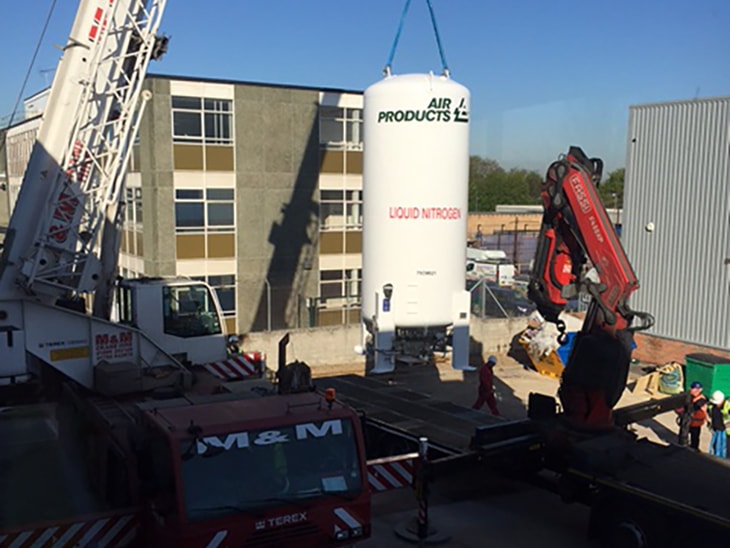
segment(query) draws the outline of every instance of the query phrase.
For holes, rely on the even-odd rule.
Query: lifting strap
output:
[[[410,6],[411,0],[406,0],[404,7],[394,40],[383,72],[386,77],[390,76],[392,63],[408,10]],[[447,77],[450,75],[437,26],[435,15],[431,0],[426,0],[435,36],[442,65],[442,74]]]

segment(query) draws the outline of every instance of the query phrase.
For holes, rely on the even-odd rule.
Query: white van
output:
[[[515,269],[514,265],[508,258],[505,252],[500,250],[486,250],[467,247],[467,261],[466,270],[468,274],[485,279],[490,282],[509,287],[513,285],[515,273]]]

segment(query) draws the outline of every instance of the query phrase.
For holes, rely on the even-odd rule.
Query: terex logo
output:
[[[466,98],[462,97],[457,105],[453,105],[452,98],[446,97],[433,97],[424,110],[383,110],[378,113],[377,123],[422,122],[460,122],[465,123],[469,121],[468,108]]]
[[[210,448],[219,448],[224,450],[248,448],[254,446],[264,446],[276,443],[287,443],[291,441],[289,433],[278,430],[269,430],[252,434],[248,432],[233,433],[223,436],[214,436],[204,437],[197,441],[197,453],[202,455]],[[293,426],[294,441],[307,439],[311,437],[318,438],[325,437],[329,435],[339,435],[343,433],[342,421],[338,419],[315,423],[304,423]]]
[[[255,523],[255,528],[257,531],[273,527],[276,527],[289,524],[300,523],[308,520],[307,516],[307,512],[297,512],[297,513],[270,518],[262,520],[257,520]]]

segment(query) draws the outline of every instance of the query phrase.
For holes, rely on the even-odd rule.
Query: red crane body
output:
[[[556,323],[561,333],[560,340],[564,339],[565,325],[559,317],[569,300],[583,288],[592,298],[581,332],[577,337],[563,375],[560,394],[566,416],[576,425],[589,428],[611,427],[611,410],[618,401],[626,382],[633,344],[633,331],[650,328],[653,323],[652,315],[632,310],[628,304],[629,297],[638,287],[637,278],[599,196],[598,187],[602,174],[603,162],[596,158],[588,158],[579,147],[570,147],[568,154],[551,164],[542,187],[544,214],[528,293],[546,320]],[[635,319],[640,319],[639,325],[632,325]]]

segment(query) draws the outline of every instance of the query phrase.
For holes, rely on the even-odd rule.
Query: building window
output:
[[[123,215],[123,230],[121,234],[120,248],[120,252],[137,256],[143,256],[143,225],[142,202],[142,189],[138,187],[125,188]]]
[[[7,135],[6,139],[7,161],[7,171],[9,177],[23,177],[36,140],[38,129],[32,129],[23,131],[14,135]]]
[[[173,143],[192,143],[228,145],[233,143],[232,132],[232,100],[176,96],[172,96]]]
[[[235,201],[234,188],[210,188],[208,189],[176,189],[175,196],[175,214],[176,232],[235,232]]]
[[[335,308],[356,307],[360,306],[362,271],[361,269],[348,269],[344,270],[324,270],[320,271],[320,279],[319,290],[320,306],[326,308]]]
[[[362,225],[362,202],[361,191],[357,190],[348,191],[338,190],[320,190],[320,209],[321,231],[351,229],[360,229]]]
[[[236,298],[235,275],[218,275],[214,276],[208,276],[207,283],[215,290],[224,315],[225,316],[235,315],[236,311]]]
[[[234,273],[227,275],[218,275],[202,276],[192,277],[196,280],[204,281],[215,290],[222,312],[225,317],[235,316],[236,312],[236,283]]]
[[[362,124],[363,120],[362,109],[356,108],[346,108],[323,106],[320,109],[320,143],[324,148],[333,149],[362,150]]]
[[[128,228],[136,228],[141,230],[143,221],[142,208],[142,188],[127,188],[125,198],[125,226]]]

